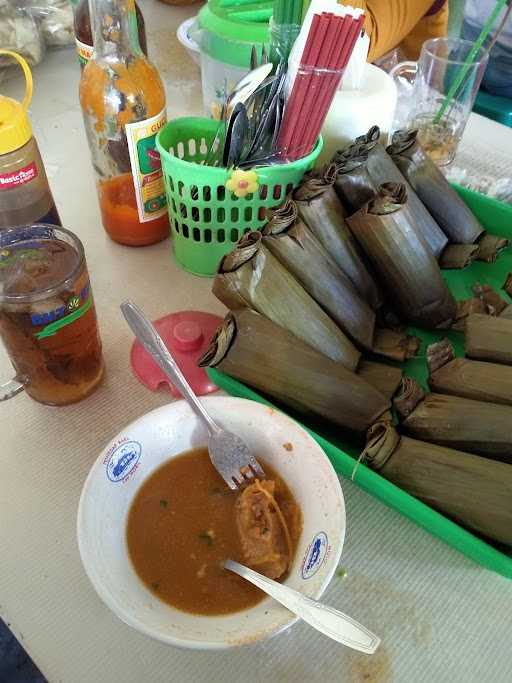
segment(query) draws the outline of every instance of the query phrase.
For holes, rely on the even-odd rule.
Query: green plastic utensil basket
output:
[[[231,251],[242,235],[265,224],[267,209],[278,206],[289,192],[300,183],[304,174],[313,167],[322,147],[321,138],[310,155],[291,163],[255,168],[258,178],[258,191],[239,198],[226,188],[226,183],[232,174],[232,170],[202,165],[215,138],[220,123],[206,118],[184,117],[167,123],[157,136],[156,144],[161,157],[175,257],[181,266],[188,271],[200,276],[213,276],[222,257]]]

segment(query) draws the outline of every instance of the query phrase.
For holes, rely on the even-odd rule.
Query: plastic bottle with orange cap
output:
[[[27,62],[17,53],[6,50],[0,50],[0,54],[11,57],[19,63],[24,72],[26,83],[25,95],[22,103],[0,94],[0,229],[39,222],[60,225],[61,221],[55,205],[37,143],[32,133],[32,128],[27,112],[32,96],[32,75]]]

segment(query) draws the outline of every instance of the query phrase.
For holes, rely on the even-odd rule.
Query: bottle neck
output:
[[[143,56],[139,42],[134,0],[90,0],[91,17],[93,26],[94,54],[98,56],[120,55],[124,57],[137,56]]]

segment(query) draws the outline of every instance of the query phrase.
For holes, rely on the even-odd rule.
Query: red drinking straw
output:
[[[333,85],[338,83],[341,75],[335,72],[339,67],[340,58],[342,53],[344,42],[349,31],[347,17],[336,17],[336,41],[331,52],[327,63],[324,67],[330,70],[322,74],[322,86],[318,95],[313,102],[306,120],[308,125],[307,133],[303,137],[302,149],[309,151],[313,146],[318,136],[319,128],[319,122],[321,128],[321,117],[324,110],[326,101],[330,103],[332,93]]]
[[[328,27],[329,19],[323,15],[314,15],[307,42],[312,47],[308,52],[305,48],[293,86],[289,104],[287,105],[281,133],[278,140],[281,151],[289,158],[292,151],[291,143],[296,126],[300,124],[304,109],[304,100],[308,90],[310,74],[307,67],[313,67],[317,62]]]
[[[307,75],[307,91],[305,92],[303,106],[301,113],[300,119],[295,127],[290,146],[292,153],[297,154],[298,148],[304,146],[304,139],[307,132],[307,127],[311,122],[310,115],[314,110],[315,102],[322,90],[323,82],[327,74],[317,70],[323,68],[328,68],[330,56],[335,48],[335,43],[339,30],[339,26],[342,22],[341,18],[330,13],[325,13],[321,16],[325,19],[327,26],[327,30],[319,52],[318,58]]]
[[[356,19],[347,14],[344,24],[344,33],[345,39],[339,44],[343,47],[338,54],[335,62],[331,64],[333,72],[327,75],[326,81],[320,101],[314,110],[308,135],[304,143],[306,153],[311,150],[317,139],[335,95],[362,28],[364,17],[362,16]]]
[[[342,55],[340,57],[340,68],[346,68],[360,33],[364,20],[364,16],[362,15],[357,19],[351,16],[352,20],[349,25],[349,32],[347,38],[344,43]]]
[[[283,123],[278,139],[280,150],[292,161],[308,153],[314,146],[360,32],[364,19],[363,15],[357,18],[348,13],[343,17],[327,12],[314,16],[300,64],[287,105]]]
[[[314,66],[318,61],[329,25],[329,17],[322,14],[314,16],[319,20],[314,23],[308,36],[308,42],[311,37],[311,47],[307,55],[304,49],[304,55],[301,59],[299,69],[293,87],[292,94],[296,90],[296,96],[294,109],[290,108],[286,129],[286,143],[281,146],[286,155],[293,148],[292,141],[296,127],[301,123],[304,108],[305,100],[308,90],[311,73],[307,69],[301,71],[301,67]]]
[[[278,139],[278,144],[280,149],[285,152],[289,146],[293,133],[294,121],[298,118],[302,102],[301,97],[303,90],[305,86],[304,82],[306,78],[305,74],[297,72],[289,98],[286,107],[284,119],[281,128]],[[314,15],[311,26],[303,53],[301,57],[301,63],[308,63],[314,59],[314,52],[319,51],[319,44],[315,43],[317,35],[319,35],[320,19],[320,15]]]

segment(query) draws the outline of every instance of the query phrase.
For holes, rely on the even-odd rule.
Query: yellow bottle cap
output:
[[[26,87],[24,99],[21,103],[11,98],[0,95],[0,155],[6,154],[20,148],[28,142],[32,136],[32,130],[30,121],[27,112],[28,107],[32,97],[32,90],[33,86],[30,68],[24,58],[12,51],[0,49],[0,55],[6,55],[11,57],[19,63],[25,75]]]

